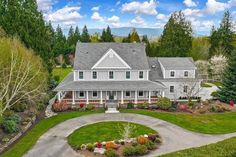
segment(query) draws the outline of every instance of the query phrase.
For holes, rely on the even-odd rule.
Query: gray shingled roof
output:
[[[90,70],[93,66],[110,48],[114,50],[132,69],[137,70],[148,70],[149,68],[145,51],[145,46],[144,44],[136,43],[82,43],[78,42],[76,48],[75,58],[74,63],[74,70]]]
[[[149,79],[152,81],[163,82],[185,82],[187,78],[186,79],[180,78],[165,78],[164,80],[163,75],[161,69],[161,67],[159,61],[160,58],[158,57],[148,57],[148,61],[150,69],[149,75]],[[195,74],[195,78],[193,78],[197,80],[202,79],[200,75],[199,76],[198,71],[196,68]],[[187,69],[185,67],[181,69],[181,70],[185,69],[183,70]],[[180,58],[184,60],[187,58]],[[176,70],[175,68],[174,70]]]
[[[196,69],[196,67],[192,58],[190,57],[158,57],[158,60],[163,66],[166,70],[183,70],[183,69],[187,70]]]
[[[73,81],[73,74],[72,72],[53,90],[56,91],[63,91],[82,90],[153,90],[162,89],[166,88],[163,84],[155,82],[149,81]]]

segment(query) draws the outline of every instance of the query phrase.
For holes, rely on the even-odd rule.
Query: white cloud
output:
[[[111,11],[109,12],[114,12],[116,10],[113,8],[109,10]]]
[[[62,8],[55,11],[45,15],[46,20],[51,21],[55,23],[59,23],[61,25],[70,25],[74,24],[83,17],[79,12],[80,8],[79,6],[69,7],[70,6],[66,6]]]
[[[156,17],[157,20],[166,21],[168,21],[169,17],[169,15],[162,14],[158,14]]]
[[[189,17],[188,20],[192,22],[191,23],[193,27],[194,30],[199,31],[210,31],[213,25],[215,25],[215,22],[212,20],[199,20],[193,17]]]
[[[184,0],[183,4],[184,3],[187,7],[196,7],[198,5],[192,0]]]
[[[143,3],[136,1],[135,1],[128,3],[123,4],[121,9],[123,13],[124,12],[132,12],[136,14],[140,14],[153,15],[157,15],[156,6],[157,8],[157,2],[155,0],[151,0],[148,2],[149,1],[144,1]]]
[[[218,2],[215,0],[208,0],[206,3],[206,13],[213,14],[217,12],[223,11],[228,8],[229,8],[229,4],[228,3]]]
[[[101,6],[97,6],[95,7],[94,7],[90,10],[95,11],[99,11],[100,7]]]
[[[138,16],[135,17],[135,18],[131,20],[131,23],[137,25],[135,24],[140,25],[146,25],[145,21],[142,17]]]
[[[107,19],[106,21],[114,27],[119,27],[120,25],[119,21],[120,23],[120,18],[118,16],[114,16],[113,14],[113,16]]]
[[[188,8],[184,10],[183,11],[184,15],[189,16],[194,16],[199,17],[203,16],[202,11],[199,9],[192,9]]]
[[[161,22],[159,21],[155,23],[155,27],[158,28],[163,29],[164,28],[165,22]]]
[[[101,22],[104,21],[104,18],[100,16],[101,15],[97,12],[94,12],[91,17],[92,20],[99,21]]]
[[[38,8],[38,10],[41,10],[43,12],[47,12],[52,10],[54,8],[52,7],[54,3],[53,0],[37,0]]]

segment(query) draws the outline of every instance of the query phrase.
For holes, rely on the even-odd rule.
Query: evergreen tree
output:
[[[210,38],[211,45],[210,49],[210,53],[209,57],[211,57],[216,54],[215,53],[216,49],[217,49],[220,47],[224,48],[225,52],[224,56],[229,57],[231,53],[234,49],[233,42],[234,40],[233,35],[234,35],[232,18],[229,12],[230,11],[228,11],[224,13],[224,16],[221,22],[220,27],[220,28],[216,30],[214,28],[212,31]]]
[[[151,50],[152,52],[151,44],[149,42],[147,35],[143,35],[142,40],[143,44],[144,42],[146,47],[146,52],[147,56],[152,56],[151,53],[152,53]]]
[[[150,43],[149,42],[147,35],[143,35],[142,40],[142,42],[148,44],[146,43]]]
[[[114,42],[114,39],[112,34],[111,31],[110,27],[109,26],[105,29],[107,30],[103,29],[101,39],[102,42]]]
[[[70,47],[74,45],[74,30],[72,26],[71,26],[68,32],[68,36],[67,40],[68,44]]]
[[[129,41],[131,42],[135,42],[139,43],[140,41],[139,35],[138,34],[136,30],[137,29],[133,29],[131,33]]]
[[[53,48],[54,55],[55,57],[61,54],[65,56],[66,54],[67,56],[68,52],[69,47],[66,42],[66,38],[63,34],[63,32],[60,26],[58,25],[56,29],[55,38],[55,44]]]
[[[77,25],[75,29],[73,42],[76,46],[76,44],[80,39],[80,34],[78,26]]]
[[[224,75],[222,82],[222,86],[220,87],[219,96],[220,100],[224,102],[229,103],[230,101],[234,101],[236,104],[236,51],[232,51],[228,61],[228,66],[225,71],[223,77]]]
[[[191,50],[192,46],[192,30],[191,23],[188,21],[186,19],[184,15],[181,11],[180,11],[172,14],[166,25],[164,27],[163,34],[161,35],[160,42],[160,46],[159,48],[160,50],[165,56],[170,57],[184,57],[188,56]]]
[[[82,31],[81,38],[81,42],[91,42],[90,36],[88,32],[87,26],[85,25]]]

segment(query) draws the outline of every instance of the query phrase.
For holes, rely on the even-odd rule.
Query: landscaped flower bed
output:
[[[141,125],[132,123],[122,122],[102,122],[82,127],[81,131],[79,129],[73,133],[68,137],[69,143],[77,152],[83,155],[91,157],[95,156],[98,157],[102,157],[107,156],[105,157],[132,156],[139,156],[147,154],[154,150],[158,148],[161,143],[161,139],[158,133],[151,129]],[[96,134],[90,134],[95,130]],[[113,139],[111,140],[100,140],[102,139]],[[83,133],[87,131],[87,136]],[[90,141],[88,144],[84,141]],[[145,132],[147,134],[141,134]],[[84,143],[81,143],[82,140]]]

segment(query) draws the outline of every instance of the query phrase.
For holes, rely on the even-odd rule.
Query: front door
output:
[[[115,91],[108,91],[108,97],[110,101],[113,101],[115,96]]]

